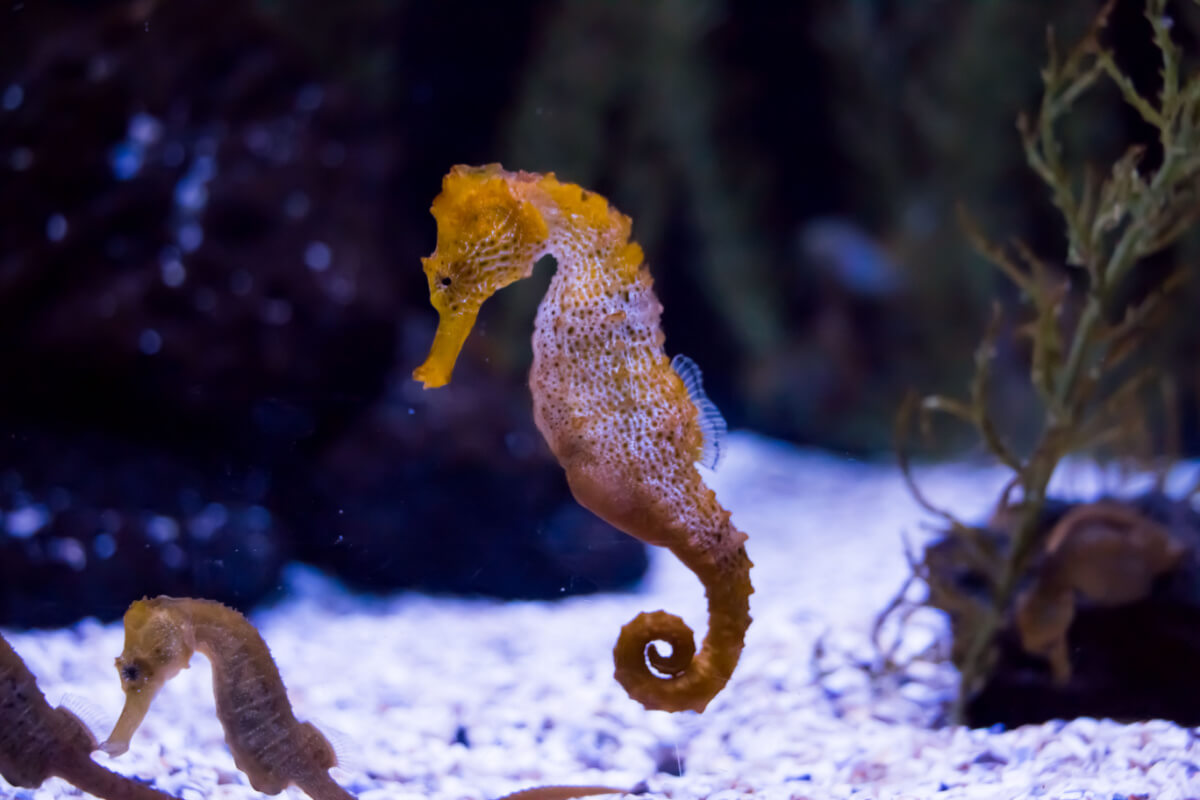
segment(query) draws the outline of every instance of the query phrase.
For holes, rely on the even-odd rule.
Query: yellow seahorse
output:
[[[102,749],[115,756],[125,752],[161,686],[188,666],[194,651],[202,652],[211,662],[216,709],[237,767],[246,774],[254,790],[275,795],[292,783],[316,800],[353,800],[353,796],[332,780],[327,771],[338,763],[332,745],[312,723],[297,721],[277,668],[261,635],[243,615],[212,600],[160,597],[135,601],[124,615],[125,646],[116,664],[126,699],[121,716]]]
[[[659,304],[640,246],[630,241],[631,221],[600,196],[546,174],[506,171],[496,164],[479,167],[456,166],[449,172],[431,210],[438,224],[437,249],[423,264],[439,323],[428,359],[413,374],[429,388],[445,385],[483,302],[496,291],[531,274],[537,259],[550,253],[558,268],[536,315],[530,383],[536,424],[565,471],[573,494],[580,503],[616,527],[648,543],[669,548],[705,584],[710,626],[699,653],[691,631],[679,617],[660,611],[641,614],[623,628],[615,648],[616,677],[631,697],[651,709],[702,711],[727,682],[737,664],[749,622],[750,566],[744,547],[746,536],[735,528],[694,464],[717,465],[725,423],[703,392],[698,368],[682,355],[670,362],[664,353]],[[664,656],[653,643],[669,643],[672,653]]]
[[[52,776],[61,777],[83,791],[106,800],[175,800],[172,796],[104,768],[91,759],[90,753],[98,748],[98,743],[88,728],[68,709],[50,706],[24,662],[4,638],[0,635],[0,777],[15,787],[36,788]]]

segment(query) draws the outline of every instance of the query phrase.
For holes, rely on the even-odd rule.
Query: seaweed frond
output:
[[[960,227],[977,252],[1017,287],[1023,307],[1014,331],[1030,344],[1029,381],[1042,408],[1041,426],[1032,445],[1023,447],[1003,434],[989,405],[991,369],[1002,316],[998,305],[975,357],[975,376],[964,399],[935,396],[907,402],[898,414],[898,448],[902,470],[919,503],[945,520],[971,560],[989,560],[990,605],[973,619],[968,643],[956,648],[961,684],[956,717],[981,685],[994,658],[994,640],[1013,602],[1017,583],[1030,567],[1050,480],[1063,459],[1073,453],[1111,451],[1131,456],[1153,450],[1145,403],[1168,380],[1145,358],[1146,341],[1160,326],[1170,297],[1187,275],[1179,269],[1142,300],[1128,299],[1129,278],[1145,258],[1174,244],[1200,220],[1200,75],[1183,76],[1181,51],[1173,38],[1165,0],[1147,0],[1145,10],[1162,63],[1158,91],[1150,95],[1136,86],[1101,38],[1115,2],[1108,0],[1080,42],[1061,52],[1052,29],[1048,31],[1041,103],[1033,114],[1021,114],[1016,122],[1028,166],[1042,179],[1064,228],[1065,248],[1058,259],[1037,253],[1023,241],[995,244],[965,209],[960,209]],[[1013,473],[999,506],[1017,515],[1003,546],[926,501],[908,471],[906,436],[915,416],[936,413],[947,414],[971,426],[990,454]],[[1131,146],[1105,169],[1071,167],[1058,132],[1080,97],[1104,82],[1112,83],[1120,97],[1155,132],[1156,140]]]

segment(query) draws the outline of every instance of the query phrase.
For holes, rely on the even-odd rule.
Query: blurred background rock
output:
[[[632,218],[663,301],[668,350],[694,357],[730,425],[855,454],[886,453],[897,401],[910,388],[957,391],[966,381],[992,299],[1015,300],[969,249],[953,218],[961,200],[993,234],[1023,236],[1044,253],[1063,250],[1043,187],[1025,169],[1013,118],[1037,101],[1047,23],[1071,37],[1093,17],[1098,1],[822,0],[783,7],[702,0],[474,3],[137,0],[9,3],[0,13],[0,418],[1,624],[55,624],[89,612],[111,617],[142,593],[207,594],[245,607],[271,594],[283,560],[303,557],[373,590],[403,587],[541,597],[630,585],[646,565],[642,547],[579,510],[532,423],[526,385],[533,311],[552,270],[502,293],[486,307],[451,387],[427,394],[407,377],[427,349],[435,323],[418,259],[434,248],[429,204],[450,164],[500,161],[510,168],[549,171],[602,193]],[[1138,120],[1102,95],[1088,103],[1069,137],[1077,157],[1110,157],[1145,134]],[[1161,343],[1176,375],[1186,443],[1196,449],[1197,326],[1181,312]],[[1006,341],[996,385],[1014,431],[1033,419],[1021,345]],[[1113,29],[1118,50],[1152,78],[1156,67],[1138,2],[1119,2]],[[207,539],[194,536],[192,519],[206,510],[225,518]],[[1198,251],[1194,242],[1160,257],[1161,274]],[[252,567],[205,569],[238,552]],[[47,584],[80,587],[46,604]],[[1178,307],[1194,307],[1200,288],[1193,278]],[[242,529],[254,529],[256,548],[247,556]]]

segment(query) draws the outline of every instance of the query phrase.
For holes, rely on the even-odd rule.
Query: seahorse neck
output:
[[[545,220],[549,233],[543,253],[554,257],[557,266],[554,281],[560,284],[598,284],[619,281],[619,252],[622,245],[627,245],[629,230],[629,219],[610,209],[605,219],[597,220],[594,216],[584,215],[571,208],[565,208],[551,196],[545,195],[535,201]]]
[[[241,614],[219,603],[201,600],[189,600],[178,607],[187,617],[195,648],[206,655],[213,662],[214,668],[239,652],[247,652],[252,655],[269,655],[265,645],[256,631]]]

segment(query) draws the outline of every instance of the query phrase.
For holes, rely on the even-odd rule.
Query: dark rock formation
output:
[[[1127,720],[1163,718],[1187,727],[1200,724],[1200,702],[1194,690],[1195,676],[1200,673],[1200,515],[1188,503],[1150,492],[1129,502],[1129,506],[1168,530],[1172,540],[1186,551],[1174,569],[1158,577],[1147,597],[1119,606],[1103,606],[1077,594],[1075,615],[1067,634],[1070,676],[1066,683],[1055,682],[1049,662],[1024,650],[1011,610],[996,640],[997,658],[982,689],[971,699],[966,710],[966,723],[983,728],[998,723],[1010,726],[1081,716]],[[959,540],[947,535],[926,549],[925,563],[931,574],[930,604],[950,614],[956,664],[963,656],[982,604],[989,601],[991,586],[988,576],[971,564]],[[1039,544],[1076,504],[1051,499],[1041,520]],[[1003,555],[1013,515],[1000,515],[992,522],[997,552]],[[1036,557],[1021,584],[1022,589],[1034,580],[1041,559]]]
[[[133,446],[110,437],[85,434],[54,436],[36,432],[6,433],[0,437],[0,536],[0,624],[8,626],[49,626],[67,624],[85,615],[107,620],[120,618],[129,603],[146,595],[202,596],[245,609],[278,589],[280,569],[291,548],[288,525],[266,507],[269,478],[257,470],[240,471],[221,465],[187,465],[174,453]]]
[[[355,583],[381,590],[411,586],[518,596],[552,596],[628,583],[645,568],[644,550],[574,506],[561,474],[536,437],[522,370],[506,362],[483,368],[487,348],[466,352],[462,380],[452,389],[411,402],[383,396],[390,375],[406,393],[407,371],[420,361],[434,322],[417,256],[432,249],[433,225],[425,210],[451,160],[411,151],[411,142],[443,128],[435,113],[418,126],[407,111],[417,94],[389,99],[386,70],[374,69],[373,98],[346,75],[374,57],[360,50],[333,65],[319,63],[321,13],[361,28],[364,22],[334,4],[310,4],[299,27],[284,8],[221,0],[201,4],[136,1],[99,4],[26,4],[5,13],[0,35],[0,373],[0,624],[49,625],[89,615],[116,618],[131,599],[158,592],[203,595],[245,608],[274,590],[281,560],[301,555]],[[398,326],[411,352],[396,353]],[[390,14],[385,3],[363,14]],[[375,26],[372,36],[397,46]]]
[[[23,36],[5,50],[3,82],[9,86],[0,139],[6,189],[0,203],[0,339],[21,345],[4,348],[0,363],[5,385],[0,413],[108,430],[191,449],[232,447],[254,458],[290,457],[296,447],[312,448],[330,437],[377,392],[391,362],[396,296],[393,269],[379,248],[381,217],[376,211],[390,154],[367,135],[369,119],[338,85],[320,81],[293,50],[240,3],[203,4],[162,3],[144,20],[136,15],[141,4],[95,4],[70,11],[31,3],[18,20]]]
[[[301,505],[312,509],[300,547],[303,558],[335,569],[353,585],[376,590],[405,585],[430,590],[530,598],[549,598],[628,586],[646,570],[645,547],[580,507],[569,494],[564,475],[533,424],[527,392],[514,392],[502,381],[479,370],[477,360],[468,359],[451,386],[427,393],[405,373],[396,375],[390,392],[324,455],[311,474],[311,488],[290,504],[293,516]],[[423,325],[413,335],[422,347],[429,339]]]

